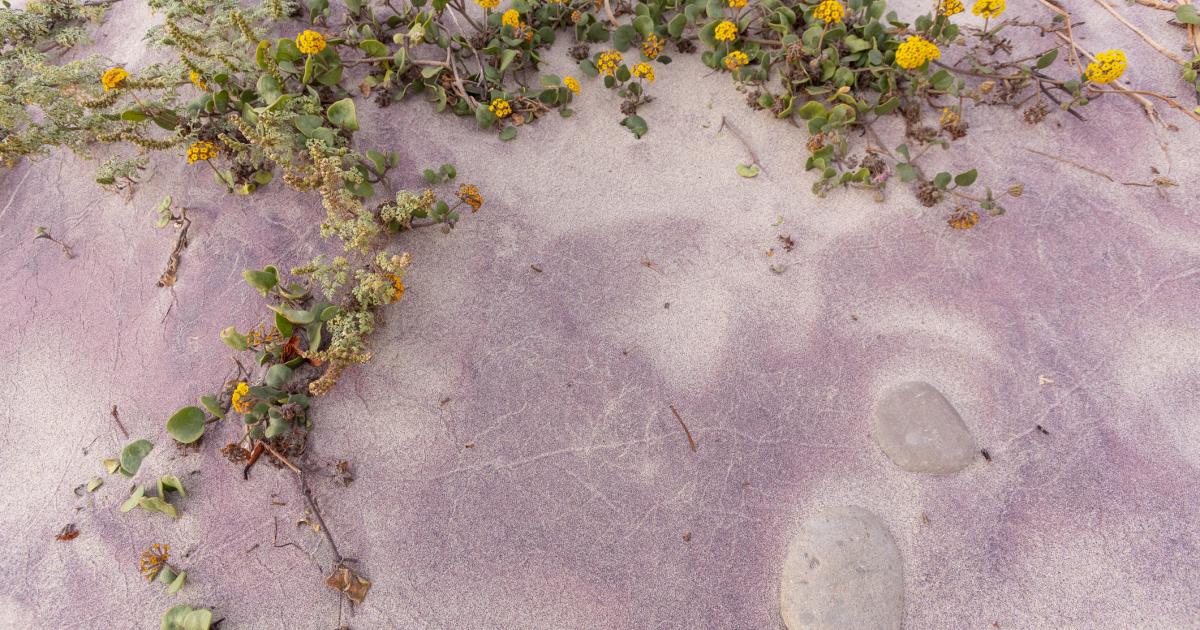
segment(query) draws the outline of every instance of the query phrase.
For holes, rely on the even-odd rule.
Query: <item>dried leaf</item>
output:
[[[333,589],[346,594],[348,598],[357,603],[362,603],[370,590],[371,582],[355,574],[344,565],[339,565],[326,580],[326,584]]]
[[[56,540],[65,542],[72,540],[79,536],[80,532],[77,528],[74,523],[69,523],[64,526],[56,536]]]

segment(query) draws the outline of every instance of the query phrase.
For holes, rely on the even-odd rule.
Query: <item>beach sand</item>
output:
[[[970,110],[970,135],[926,170],[974,168],[996,190],[1023,183],[1026,194],[967,232],[947,228],[947,207],[923,208],[903,184],[889,187],[883,203],[858,190],[814,197],[804,165],[806,133],[746,106],[746,95],[687,55],[677,55],[652,87],[655,101],[641,110],[651,129],[640,141],[618,125],[617,96],[586,80],[571,119],[546,118],[506,143],[422,102],[359,107],[362,147],[400,151],[399,184],[419,188],[421,169],[451,162],[487,199],[449,235],[423,230],[400,237],[397,247],[415,256],[404,299],[385,313],[369,365],[353,368],[333,394],[316,402],[308,456],[318,466],[348,459],[357,478],[348,488],[322,477],[312,483],[339,547],[374,584],[367,601],[352,612],[322,582],[330,556],[319,535],[297,524],[305,508],[293,475],[259,463],[248,481],[216,451],[239,433],[235,422],[216,426],[197,453],[177,450],[163,428],[171,412],[217,389],[231,366],[218,330],[255,325],[267,311],[239,277],[247,267],[298,265],[321,251],[319,199],[274,185],[250,197],[225,196],[205,170],[163,153],[132,201],[98,191],[86,161],[60,153],[0,175],[0,356],[1,548],[0,627],[157,629],[160,613],[176,603],[212,606],[224,628],[406,628],[781,628],[779,578],[789,544],[807,517],[848,504],[875,513],[892,534],[904,565],[904,628],[1200,628],[1200,431],[1195,392],[1200,390],[1199,127],[1176,112],[1164,115],[1179,131],[1156,127],[1130,99],[1109,96],[1085,109],[1088,123],[1057,113],[1035,128],[1010,109]],[[916,379],[942,391],[989,456],[952,475],[925,475],[893,465],[870,434],[876,405],[889,387]],[[128,441],[109,414],[115,404],[130,438],[155,442],[139,480],[175,473],[187,485],[181,519],[118,510],[130,483],[100,466]],[[1169,63],[1094,4],[1079,6],[1079,41],[1089,49],[1124,48],[1135,87],[1185,94]],[[139,38],[153,18],[136,2],[117,3],[93,45],[133,68],[153,60]],[[191,239],[172,290],[155,287],[176,235],[153,227],[152,210],[165,193],[189,209]],[[136,556],[154,542],[168,543],[189,584],[176,596],[140,579]],[[1160,41],[1183,41],[1159,11],[1120,7]],[[74,248],[75,260],[31,236],[40,224]],[[752,180],[737,175],[749,145],[764,171]],[[1026,150],[1055,154],[1111,175],[1113,181]],[[1013,1],[1009,12],[1049,19],[1039,4]],[[81,499],[71,489],[98,475],[106,484]],[[1148,188],[1153,166],[1180,187]],[[548,71],[572,71],[561,42]],[[53,540],[67,522],[82,531],[71,543]],[[672,405],[696,441],[693,452]]]

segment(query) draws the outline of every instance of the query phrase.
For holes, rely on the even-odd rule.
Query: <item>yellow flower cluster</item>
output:
[[[596,67],[600,74],[607,76],[613,76],[624,59],[621,53],[614,50],[600,55],[596,63]]]
[[[724,66],[730,70],[735,70],[740,67],[748,64],[749,60],[748,55],[742,51],[733,51],[724,57],[723,62]]]
[[[502,98],[497,98],[493,100],[489,106],[489,110],[498,118],[504,118],[512,114],[512,109],[510,103],[506,100]]]
[[[147,580],[152,580],[167,563],[169,559],[169,552],[170,546],[162,544],[156,543],[141,553],[139,561],[139,570]]]
[[[198,161],[204,161],[214,158],[218,155],[218,151],[216,147],[213,143],[206,141],[199,141],[192,144],[187,153],[187,160],[189,164],[193,164]]]
[[[283,338],[276,329],[268,332],[261,330],[252,330],[247,332],[246,336],[248,345],[255,347],[273,342]]]
[[[948,107],[943,107],[940,119],[940,124],[943,126],[953,126],[957,124],[961,121],[961,115],[954,110]]]
[[[1004,12],[1006,8],[1006,4],[1005,0],[976,0],[973,6],[972,11],[973,15],[980,16],[987,18],[998,16]]]
[[[975,226],[978,222],[980,217],[976,211],[959,208],[946,220],[949,226],[957,230],[966,230]]]
[[[813,11],[814,18],[818,19],[827,24],[832,23],[841,23],[845,13],[845,7],[837,0],[823,0]]]
[[[460,200],[472,208],[473,212],[478,211],[483,204],[484,200],[479,191],[477,186],[469,184],[462,184],[459,188],[457,195]]]
[[[499,4],[499,0],[475,0],[477,4],[481,7],[485,9],[492,9],[496,8]]]
[[[748,4],[748,0],[728,0],[728,6],[731,8],[740,8],[744,7]]]
[[[654,69],[647,63],[638,63],[630,70],[633,77],[644,79],[648,82],[653,82],[655,79]]]
[[[400,276],[393,274],[386,274],[386,277],[392,280],[394,292],[391,300],[393,303],[399,301],[404,294],[405,288]]]
[[[935,44],[917,35],[911,35],[897,49],[895,55],[896,64],[901,68],[910,70],[921,67],[929,61],[940,58],[940,51]]]
[[[646,58],[653,60],[657,58],[661,53],[665,44],[665,40],[652,33],[646,37],[642,44],[642,51]]]
[[[726,20],[718,24],[714,30],[714,36],[717,41],[731,42],[735,40],[739,31],[738,27],[734,22]]]
[[[965,8],[961,0],[940,0],[937,5],[937,13],[943,16],[948,17],[961,13],[965,10]]]
[[[310,30],[305,30],[297,35],[295,39],[296,44],[301,53],[308,54],[318,54],[326,48],[326,41],[323,35],[317,32]]]
[[[198,72],[194,71],[189,71],[189,81],[199,89],[203,91],[207,91],[207,87],[206,83]]]
[[[575,94],[580,94],[581,86],[578,80],[573,77],[568,76],[563,79],[563,84],[571,91]]]
[[[1123,74],[1127,66],[1127,58],[1122,50],[1113,49],[1096,55],[1094,62],[1088,64],[1086,70],[1086,78],[1095,83],[1105,84],[1113,82]]]
[[[249,385],[245,382],[240,382],[236,387],[231,396],[231,406],[235,412],[243,414],[248,413],[252,408],[251,401],[243,400],[249,393]]]
[[[129,73],[121,67],[114,67],[105,71],[101,78],[101,82],[105,91],[119,87],[128,77]]]
[[[511,27],[515,29],[519,28],[521,24],[519,11],[513,9],[509,9],[502,14],[501,19],[502,25]]]

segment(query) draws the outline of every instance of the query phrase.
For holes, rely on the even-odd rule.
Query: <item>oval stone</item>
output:
[[[850,506],[830,509],[809,518],[789,546],[781,577],[781,613],[788,630],[899,630],[903,616],[903,565],[899,550],[887,527],[878,516],[864,508]]]
[[[895,464],[908,471],[939,474],[956,472],[971,464],[978,452],[976,440],[955,409],[936,388],[926,382],[907,382],[893,388],[884,394],[876,412],[874,437],[884,452]]]

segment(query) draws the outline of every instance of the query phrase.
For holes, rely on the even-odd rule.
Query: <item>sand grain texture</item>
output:
[[[488,202],[450,235],[416,233],[401,243],[416,259],[403,302],[389,311],[373,347],[376,359],[316,406],[311,449],[317,461],[351,460],[358,479],[346,489],[323,478],[313,484],[342,549],[375,584],[348,624],[357,628],[780,628],[779,580],[788,545],[806,519],[836,505],[863,505],[887,524],[904,563],[904,628],[1187,628],[1200,621],[1200,508],[1194,402],[1200,245],[1195,183],[1200,177],[1200,131],[1182,116],[1167,115],[1181,131],[1157,130],[1128,99],[1106,98],[1086,110],[1087,124],[1063,115],[1031,128],[1006,109],[969,114],[970,138],[935,161],[979,167],[982,182],[1027,187],[1005,215],[958,233],[896,185],[882,204],[857,191],[813,197],[803,166],[805,134],[748,107],[726,78],[683,56],[659,72],[642,141],[618,127],[617,98],[587,81],[574,118],[542,120],[506,144],[422,103],[360,108],[363,147],[400,150],[402,185],[419,186],[420,169],[452,161]],[[292,476],[263,466],[247,481],[216,452],[235,430],[208,438],[198,454],[177,453],[163,427],[172,411],[215,389],[228,370],[220,328],[255,324],[265,311],[239,272],[273,262],[285,268],[318,254],[319,201],[275,186],[248,199],[224,196],[204,170],[164,154],[132,203],[96,191],[88,163],[58,154],[0,175],[0,392],[0,549],[0,627],[151,629],[174,602],[214,606],[229,629],[326,629],[336,626],[339,599],[321,583],[328,555],[310,529],[293,527],[304,508]],[[894,466],[870,439],[871,409],[888,386],[913,379],[936,383],[994,456],[949,476],[917,475]],[[116,511],[129,486],[114,476],[88,501],[73,495],[125,441],[108,414],[114,403],[131,435],[156,442],[141,478],[173,472],[188,484],[180,519]],[[1078,33],[1086,47],[1129,51],[1134,86],[1184,93],[1173,68],[1097,6],[1081,4]],[[140,2],[117,3],[95,46],[134,68],[154,61],[139,39],[152,18]],[[155,288],[175,235],[153,229],[151,210],[167,192],[190,210],[191,237],[173,290]],[[170,543],[190,581],[178,598],[140,580],[136,557],[152,542]],[[1121,6],[1160,41],[1183,41],[1161,12]],[[749,160],[740,141],[718,127],[724,115],[760,155],[764,174],[744,180],[734,167]],[[1062,155],[1113,174],[1114,183],[1025,150]],[[74,261],[31,235],[39,224],[73,245]],[[1161,191],[1120,183],[1151,180],[1151,166],[1183,185]],[[1012,2],[1009,12],[1045,17],[1039,4]],[[675,404],[698,444],[694,453],[669,406]],[[69,521],[82,533],[68,544],[52,538]],[[555,49],[551,71],[569,70],[566,51]],[[781,233],[798,243],[791,253],[778,248]],[[915,2],[897,7],[906,16],[925,6]]]

